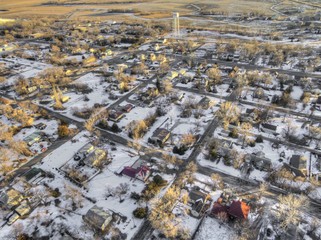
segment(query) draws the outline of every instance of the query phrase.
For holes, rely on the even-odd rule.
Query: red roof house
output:
[[[148,177],[150,174],[150,169],[146,166],[143,165],[137,168],[134,168],[129,166],[125,167],[122,171],[121,174],[128,176],[132,178],[136,178],[140,180],[145,181]]]
[[[225,215],[227,218],[228,216],[228,208],[226,206],[219,204],[221,203],[215,202],[212,209],[212,215],[216,216],[220,216]]]
[[[245,202],[241,201],[233,201],[228,210],[229,215],[236,218],[241,219],[247,219],[250,209],[250,208]]]

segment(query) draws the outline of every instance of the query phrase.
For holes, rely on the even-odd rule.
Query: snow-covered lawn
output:
[[[0,84],[0,86],[3,85],[13,85],[16,81],[20,75],[26,78],[30,78],[36,76],[44,70],[51,67],[51,65],[49,64],[44,63],[36,61],[33,61],[21,58],[15,57],[11,58],[8,58],[0,60],[0,64],[2,62],[6,64],[7,67],[13,70],[14,75],[6,80],[4,83]]]
[[[54,174],[56,178],[49,180],[45,180],[50,187],[59,189],[63,196],[67,194],[69,187],[77,189],[84,195],[96,201],[96,205],[106,210],[111,210],[123,217],[125,220],[114,224],[114,227],[119,228],[122,232],[127,234],[127,239],[131,239],[140,226],[143,220],[137,219],[133,217],[132,212],[140,205],[135,202],[137,201],[130,198],[130,193],[133,192],[141,193],[145,186],[144,182],[138,180],[134,180],[125,176],[120,176],[115,173],[120,171],[125,166],[131,166],[139,157],[132,153],[129,148],[117,145],[112,152],[111,146],[104,146],[109,152],[109,156],[113,158],[112,163],[103,169],[103,171],[92,179],[86,186],[86,190],[78,187],[65,178],[57,169],[71,159],[77,151],[87,144],[89,140],[86,136],[86,132],[82,132],[74,137],[75,142],[70,141],[55,150],[42,160],[42,163],[34,167],[39,167],[46,171]],[[65,213],[65,208],[70,209],[70,200],[66,199],[57,207],[52,204],[48,206],[37,207],[30,216],[24,220],[18,220],[15,224],[21,224],[25,230],[29,226],[31,231],[41,220],[35,220],[34,216],[44,213],[48,213],[47,219],[55,219],[52,227],[57,224],[62,223],[70,228],[71,232],[77,236],[82,233],[81,238],[86,239],[92,239],[93,233],[88,229],[83,233],[79,229],[84,227],[84,223],[81,217],[95,204],[83,198],[82,208],[78,208],[74,211]],[[122,197],[122,202],[117,195],[106,197],[106,188],[115,188],[121,184],[128,184],[129,190]],[[1,239],[5,239],[10,230],[11,226],[5,226],[0,235]],[[47,234],[45,228],[40,227],[40,232],[44,230],[43,235]],[[171,176],[169,180],[173,180]]]
[[[233,229],[224,224],[219,223],[219,220],[209,217],[205,217],[205,218],[197,234],[196,235],[195,239],[202,240],[227,240],[236,239],[236,235]]]

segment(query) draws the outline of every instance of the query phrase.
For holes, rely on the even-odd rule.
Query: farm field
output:
[[[118,11],[122,14],[125,12],[134,12],[136,16],[140,16],[149,19],[169,17],[173,11],[179,11],[182,15],[186,15],[206,9],[207,10],[213,10],[213,12],[220,12],[235,13],[235,9],[238,9],[239,13],[246,12],[251,12],[253,8],[257,12],[261,12],[267,14],[273,15],[273,13],[270,9],[274,2],[264,1],[228,0],[228,1],[223,0],[217,1],[201,0],[196,3],[190,0],[186,1],[179,0],[173,1],[164,0],[130,1],[124,1],[80,0],[75,1],[63,0],[52,1],[42,0],[20,1],[22,0],[12,1],[5,0],[1,2],[0,16],[11,17],[16,17],[36,15],[46,16],[51,15],[61,16],[64,15],[72,15],[73,18],[87,16],[103,18],[110,17],[106,13],[111,10]]]

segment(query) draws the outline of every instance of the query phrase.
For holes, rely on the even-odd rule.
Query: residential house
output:
[[[27,87],[27,93],[29,94],[34,92],[38,89],[37,86],[29,86],[31,87]]]
[[[41,141],[42,137],[43,137],[44,133],[39,131],[35,131],[35,132],[24,138],[23,141],[27,143],[28,146],[32,146],[33,144],[38,142]]]
[[[202,213],[209,208],[210,202],[207,200],[210,200],[210,196],[207,192],[201,191],[202,190],[198,187],[194,187],[189,193],[189,202],[191,205],[192,209],[191,214],[195,217],[199,217]]]
[[[212,216],[217,216],[221,218],[222,219],[228,219],[228,207],[222,204],[221,204],[220,200],[221,200],[219,197],[218,201],[214,202],[213,207],[211,213]]]
[[[242,122],[253,122],[255,115],[255,113],[254,108],[248,108],[244,111],[246,112],[241,113],[240,120]]]
[[[124,167],[124,168],[121,172],[122,175],[124,175],[128,176],[132,178],[138,179],[144,182],[145,182],[150,175],[151,173],[150,168],[144,165],[141,165],[137,167],[133,166],[128,166]]]
[[[232,202],[228,202],[226,203],[223,198],[219,198],[213,205],[213,207],[211,212],[212,216],[214,216],[222,218],[226,217],[227,218],[233,219],[244,220],[248,218],[248,215],[250,211],[250,206],[246,203],[244,201],[238,200],[232,200]]]
[[[89,143],[87,144],[78,151],[74,156],[74,160],[76,160],[76,161],[85,159],[87,156],[95,150],[95,147],[91,144]]]
[[[22,201],[20,205],[14,210],[14,214],[9,217],[7,224],[10,225],[11,225],[20,218],[25,216],[29,214],[30,213],[32,209],[30,205],[29,205],[27,200],[23,201]]]
[[[114,122],[117,122],[122,118],[125,116],[123,112],[115,110],[113,110],[111,111],[110,112],[108,117],[109,119],[110,120]]]
[[[62,103],[65,103],[69,101],[70,99],[70,97],[68,96],[62,96],[60,100],[61,100]]]
[[[87,165],[97,167],[101,164],[103,160],[107,158],[107,154],[105,150],[97,148],[92,152],[83,160]]]
[[[103,210],[104,209],[99,207],[95,205],[93,207],[89,209],[87,213],[83,216],[83,220],[89,225],[98,231],[105,232],[106,232],[111,224],[113,219],[113,215],[112,212]]]
[[[228,213],[230,217],[243,220],[248,218],[248,213],[249,215],[250,208],[245,202],[238,200],[232,202],[228,209]]]
[[[194,204],[198,203],[199,202],[204,203],[205,200],[208,194],[205,193],[201,191],[197,188],[193,189],[193,190],[189,192],[189,198],[191,203]]]
[[[91,66],[95,64],[97,60],[97,58],[93,55],[92,55],[87,58],[83,60],[84,67],[85,66]]]
[[[259,154],[249,154],[248,156],[251,164],[257,169],[262,171],[270,171],[271,169],[272,164],[270,159],[263,156]]]
[[[24,198],[24,196],[18,191],[14,189],[9,189],[9,190],[1,192],[0,195],[0,207],[4,208],[5,209],[12,209],[20,204]]]
[[[170,131],[164,128],[157,128],[154,132],[151,138],[149,138],[149,142],[154,144],[158,144],[160,146],[164,144],[169,138],[171,133],[170,132]]]
[[[221,146],[218,150],[217,153],[219,157],[225,157],[230,155],[231,149],[229,147],[225,146]]]
[[[131,104],[126,104],[126,105],[121,107],[123,111],[129,113],[135,106]]]
[[[288,137],[288,141],[291,143],[297,144],[298,145],[307,146],[309,145],[308,138],[304,136],[305,137],[299,137],[291,135]]]

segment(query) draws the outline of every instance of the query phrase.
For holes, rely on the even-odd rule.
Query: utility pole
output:
[[[312,165],[311,167],[312,158],[312,154],[310,151],[309,165],[309,172],[308,175],[310,179],[311,177],[311,173]]]

